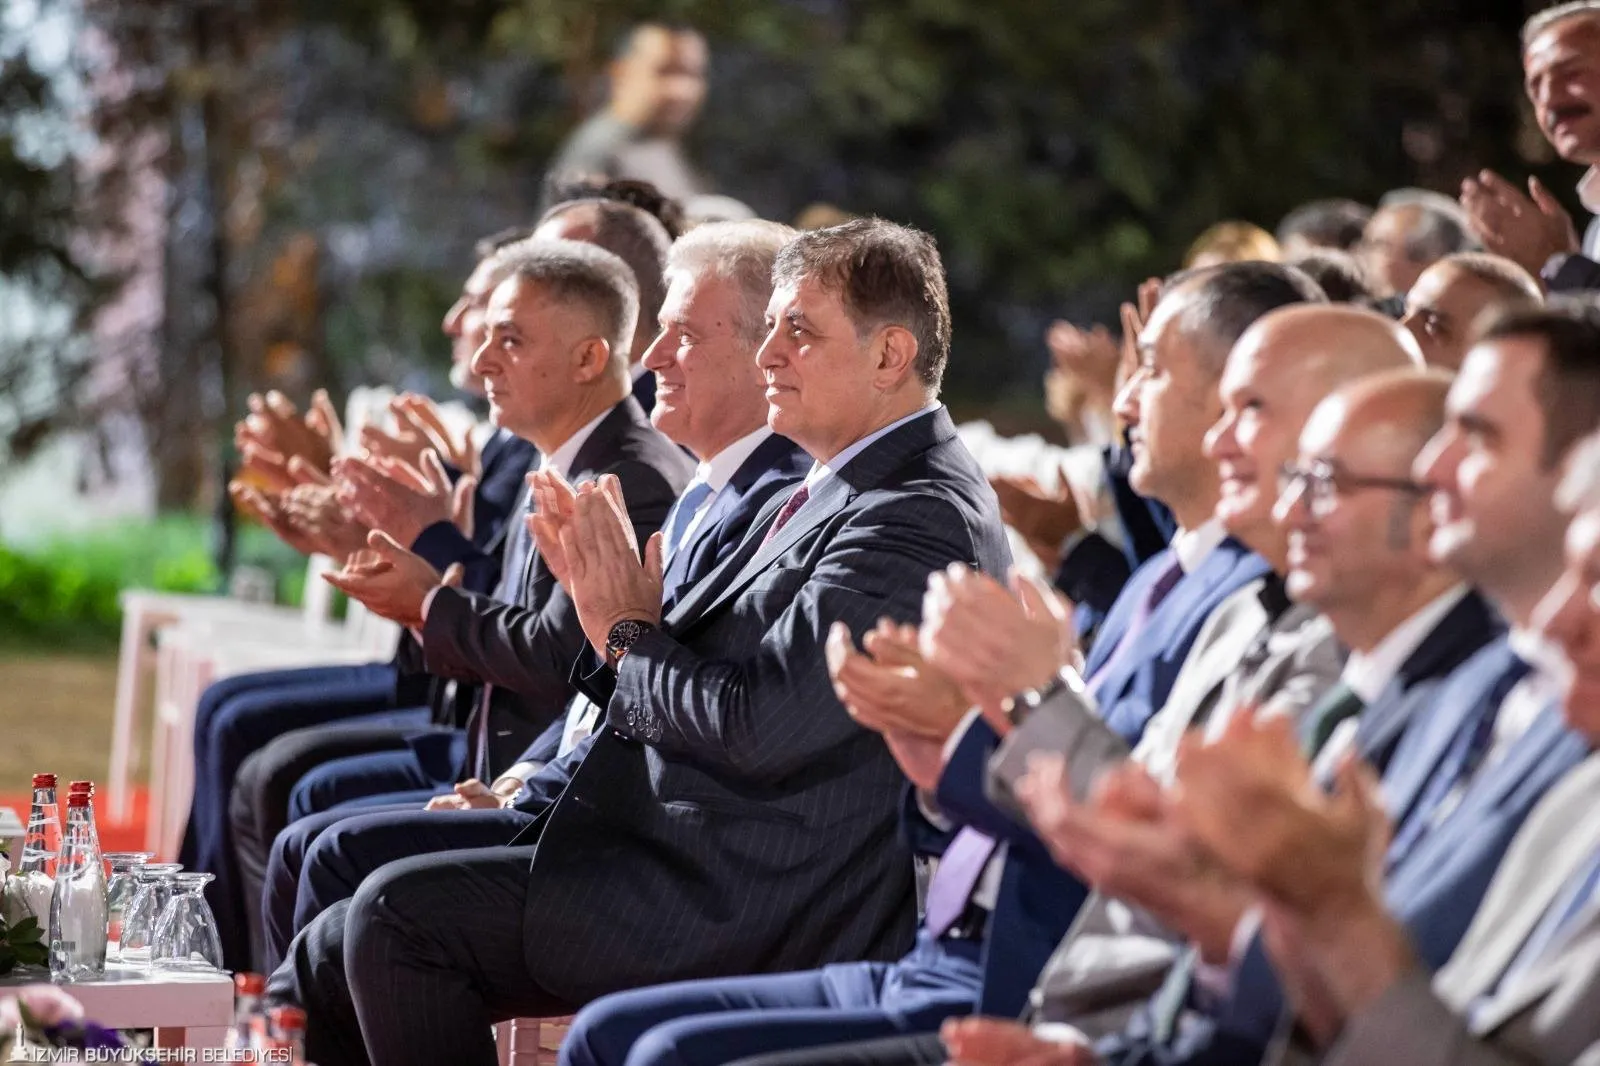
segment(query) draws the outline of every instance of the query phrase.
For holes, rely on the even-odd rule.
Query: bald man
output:
[[[1422,486],[1411,477],[1412,464],[1428,440],[1441,428],[1451,376],[1440,370],[1407,370],[1378,374],[1339,390],[1317,406],[1301,435],[1297,460],[1281,477],[1276,517],[1288,532],[1287,592],[1295,601],[1319,609],[1350,653],[1339,682],[1301,723],[1302,746],[1329,770],[1353,747],[1372,765],[1384,767],[1406,723],[1450,671],[1504,630],[1493,609],[1456,574],[1427,554],[1434,525]]]
[[[1464,252],[1447,256],[1425,270],[1406,294],[1402,323],[1411,331],[1421,349],[1426,365],[1458,371],[1474,336],[1473,325],[1490,306],[1512,302],[1543,304],[1544,296],[1537,279],[1510,259],[1488,253]]]

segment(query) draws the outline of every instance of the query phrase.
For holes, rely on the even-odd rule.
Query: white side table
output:
[[[234,987],[231,975],[223,972],[196,973],[155,971],[147,973],[117,964],[108,964],[104,979],[59,986],[83,1004],[86,1019],[110,1029],[153,1029],[156,1048],[222,1048],[234,1011]],[[14,971],[0,979],[0,994],[11,988],[49,982],[48,974],[34,969],[22,975]]]

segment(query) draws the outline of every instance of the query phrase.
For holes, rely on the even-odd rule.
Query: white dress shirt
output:
[[[704,516],[729,483],[732,477],[757,448],[773,434],[769,427],[763,425],[754,431],[728,445],[710,459],[699,462],[694,476],[684,490],[685,495],[697,484],[707,484],[712,491],[700,504],[684,529],[680,544],[690,544]]]
[[[804,480],[810,496],[815,496],[822,485],[873,443],[895,430],[915,419],[939,410],[942,406],[938,400],[861,438],[844,449],[825,463],[816,461]]]
[[[1361,699],[1364,705],[1370,705],[1395,678],[1406,661],[1466,595],[1469,589],[1463,584],[1458,584],[1440,595],[1395,627],[1369,651],[1351,651],[1341,674],[1341,681]],[[1347,719],[1336,726],[1316,758],[1313,775],[1325,781],[1354,743],[1360,720],[1358,715]]]
[[[1592,167],[1584,175],[1576,188],[1581,205],[1592,214],[1600,214],[1600,168]],[[1600,261],[1600,231],[1592,235],[1585,229],[1580,247],[1582,254],[1588,258]]]

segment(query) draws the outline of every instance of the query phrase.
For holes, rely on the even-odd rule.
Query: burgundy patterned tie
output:
[[[809,497],[809,487],[803,482],[791,495],[777,514],[763,540],[763,546],[774,537],[802,507]]]

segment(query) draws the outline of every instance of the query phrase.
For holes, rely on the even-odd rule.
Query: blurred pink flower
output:
[[[0,1033],[13,1031],[21,1021],[18,1006],[19,999],[32,1016],[34,1022],[42,1027],[54,1026],[69,1021],[81,1021],[84,1015],[83,1007],[77,1000],[61,989],[50,984],[36,984],[22,987],[0,1000]]]

